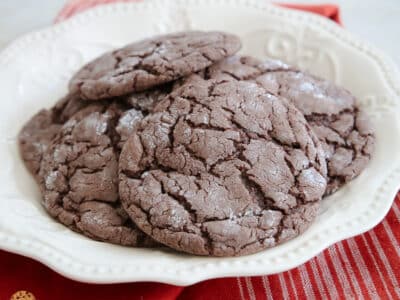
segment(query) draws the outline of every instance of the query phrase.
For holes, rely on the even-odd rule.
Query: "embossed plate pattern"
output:
[[[155,281],[186,285],[207,279],[225,276],[271,274],[292,268],[308,260],[333,243],[363,232],[373,227],[385,216],[400,185],[400,125],[397,117],[400,111],[399,75],[391,62],[377,50],[362,42],[331,22],[315,15],[278,8],[259,0],[199,0],[153,1],[149,0],[142,3],[118,4],[97,7],[65,22],[20,38],[0,54],[0,79],[3,99],[1,108],[0,141],[1,166],[0,171],[0,248],[35,258],[68,277],[83,281],[102,283],[138,281]],[[377,137],[377,148],[371,163],[362,175],[334,195],[324,200],[321,214],[315,223],[306,233],[287,243],[254,255],[234,258],[213,258],[189,256],[165,250],[133,249],[92,241],[72,232],[54,221],[42,209],[38,190],[19,158],[16,142],[16,136],[23,123],[37,110],[51,105],[66,92],[68,78],[83,64],[104,51],[150,35],[187,29],[226,30],[240,35],[244,44],[242,52],[260,57],[272,56],[307,69],[324,77],[331,79],[352,91],[373,120]]]

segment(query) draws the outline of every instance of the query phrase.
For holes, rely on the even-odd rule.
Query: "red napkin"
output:
[[[60,300],[83,299],[87,300],[158,299],[202,299],[206,300],[221,299],[340,299],[348,298],[355,299],[400,299],[400,194],[398,194],[390,211],[386,217],[378,226],[364,234],[333,245],[313,259],[297,268],[278,274],[269,276],[225,278],[205,281],[188,287],[184,287],[155,283],[139,283],[104,285],[96,285],[80,283],[64,278],[43,265],[30,259],[17,255],[0,251],[0,300],[8,300],[15,291],[27,290],[40,300]],[[95,5],[112,2],[116,0],[71,0],[57,16],[57,21],[63,20],[76,13]],[[332,5],[283,5],[287,7],[310,11],[325,16],[340,24],[339,7]]]

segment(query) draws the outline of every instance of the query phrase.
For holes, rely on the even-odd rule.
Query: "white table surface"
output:
[[[381,1],[375,0],[332,0],[326,1],[340,5],[344,26],[350,31],[368,41],[386,52],[400,67],[400,0],[385,0]],[[50,25],[58,11],[59,11],[67,0],[0,0],[0,48],[5,46],[14,39],[24,33]],[[324,2],[316,0],[290,0],[281,2],[290,3],[308,3],[312,4]]]

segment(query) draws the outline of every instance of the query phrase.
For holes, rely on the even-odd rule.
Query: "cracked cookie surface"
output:
[[[155,107],[154,112],[141,121],[124,146],[119,160],[120,178],[119,188],[122,205],[139,228],[159,242],[178,250],[199,255],[232,256],[249,254],[271,247],[295,237],[305,230],[317,215],[319,202],[326,189],[326,166],[321,146],[302,115],[294,106],[285,100],[268,93],[262,88],[250,82],[220,79],[206,80],[194,75]]]
[[[68,95],[62,99],[52,109],[39,111],[23,128],[19,136],[21,153],[26,165],[39,183],[42,193],[44,206],[50,215],[68,227],[93,239],[131,246],[154,246],[158,244],[141,232],[129,218],[121,206],[118,194],[118,177],[117,168],[120,149],[139,121],[151,110],[153,105],[167,94],[169,87],[130,95],[123,98],[93,102],[85,102],[75,95]]]
[[[79,93],[82,98],[94,100],[98,99],[124,95],[133,92],[139,92],[201,70],[214,63],[237,52],[241,46],[239,38],[230,34],[219,32],[208,32],[192,31],[159,36],[139,41],[103,55],[86,65],[76,73],[69,83],[70,91]]]
[[[70,228],[94,239],[125,245],[135,246],[150,245],[151,241],[132,223],[120,205],[118,194],[118,177],[117,170],[120,140],[130,134],[129,130],[143,117],[141,112],[134,109],[127,109],[117,104],[93,103],[76,112],[71,118],[62,125],[58,133],[52,140],[43,156],[39,176],[44,206],[51,216]]]
[[[223,76],[231,77],[241,80],[249,80],[257,83],[273,94],[282,96],[290,100],[304,115],[323,145],[327,161],[328,173],[328,185],[326,194],[331,194],[343,185],[359,175],[369,162],[373,151],[375,139],[371,125],[366,115],[358,108],[355,98],[346,90],[335,85],[328,81],[298,70],[279,61],[270,60],[263,62],[250,57],[235,56],[227,59],[209,68],[203,75],[208,77]]]

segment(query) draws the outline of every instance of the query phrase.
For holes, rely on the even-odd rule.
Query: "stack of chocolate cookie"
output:
[[[40,111],[21,129],[19,140],[22,158],[40,186],[44,207],[52,217],[75,231],[97,240],[129,246],[152,247],[163,245],[179,251],[200,255],[233,256],[254,253],[289,240],[304,232],[317,216],[320,202],[324,195],[331,194],[360,173],[369,161],[373,149],[374,137],[367,119],[359,110],[352,95],[331,83],[278,61],[260,61],[251,57],[233,56],[241,47],[239,37],[221,32],[184,32],[146,39],[102,55],[79,70],[70,81],[68,94],[50,109]]]

